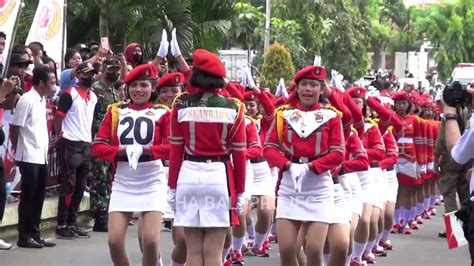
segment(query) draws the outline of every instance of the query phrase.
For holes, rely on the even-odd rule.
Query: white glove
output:
[[[299,192],[301,192],[301,190],[302,180],[309,170],[309,168],[307,164],[304,164],[292,163],[289,168],[290,174],[292,178],[294,186],[294,189]]]
[[[134,170],[138,169],[137,168],[138,163],[139,159],[143,152],[143,149],[141,145],[130,145],[126,147],[126,151],[129,164],[129,167]]]
[[[416,172],[417,178],[420,178],[422,174],[422,166],[419,164],[417,164],[416,167]]]
[[[171,52],[174,57],[177,57],[181,55],[181,52],[178,43],[176,35],[176,29],[175,27],[172,31],[172,39],[170,45],[171,43]]]
[[[237,194],[236,205],[235,210],[236,210],[238,214],[240,214],[244,211],[245,205],[245,199],[242,192]]]
[[[321,56],[316,55],[314,60],[314,64],[312,65],[317,66],[321,66]]]
[[[176,189],[169,189],[167,197],[167,200],[168,204],[173,212],[177,211],[176,210]]]
[[[162,58],[166,58],[167,54],[168,54],[169,44],[167,33],[165,29],[163,29],[160,46],[158,51],[157,56],[158,56]]]
[[[249,88],[255,88],[255,83],[251,73],[250,68],[246,68],[246,73],[247,83],[249,84],[247,84]]]
[[[246,67],[242,69],[240,80],[240,84],[243,86],[248,87],[247,72],[247,67]]]
[[[427,165],[423,164],[425,165],[421,165],[421,174],[426,174],[427,172]]]

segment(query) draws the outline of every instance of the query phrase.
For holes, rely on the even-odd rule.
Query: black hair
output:
[[[44,51],[44,47],[42,43],[40,42],[35,41],[33,42],[32,42],[28,45],[31,49],[31,47],[29,46],[34,45],[40,48],[41,51]]]
[[[72,48],[68,48],[65,53],[64,59],[65,61],[64,60],[66,67],[67,68],[71,68],[68,65],[69,60],[77,53],[78,53],[80,52],[76,49]]]
[[[389,89],[391,85],[391,83],[387,81],[384,81],[382,87],[382,89]]]
[[[2,38],[6,39],[6,34],[2,31],[0,31],[0,38]]]
[[[31,50],[33,54],[37,54],[39,51],[43,51],[43,49],[42,45],[37,42],[33,42],[28,45],[28,46]]]
[[[38,86],[40,83],[40,81],[44,81],[46,83],[48,80],[48,75],[52,73],[53,74],[54,74],[53,70],[48,66],[44,65],[42,65],[35,67],[33,70],[33,84],[34,86]]]
[[[225,84],[223,77],[216,76],[208,73],[196,68],[194,68],[193,67],[191,76],[189,80],[189,84],[194,87],[203,89],[208,90],[212,90],[217,89],[224,88]]]
[[[18,44],[14,46],[13,45],[12,52],[11,51],[12,55],[14,53],[21,54],[25,54],[27,53],[26,48],[29,48],[26,45]]]

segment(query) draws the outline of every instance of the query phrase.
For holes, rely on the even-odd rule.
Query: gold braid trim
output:
[[[323,106],[325,107],[321,107],[321,109],[325,109],[334,111],[341,119],[343,117],[343,113],[334,107],[332,106]]]

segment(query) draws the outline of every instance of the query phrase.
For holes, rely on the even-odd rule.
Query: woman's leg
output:
[[[224,227],[225,228],[206,228],[204,232],[203,249],[204,265],[208,266],[218,266],[222,265],[222,253],[225,239],[228,228]],[[245,222],[245,218],[243,221]]]
[[[184,227],[185,238],[186,240],[187,251],[186,266],[204,266],[203,250],[204,238],[204,234],[205,228],[200,228]]]
[[[108,242],[110,254],[112,261],[115,266],[127,266],[131,265],[131,261],[126,252],[125,247],[125,240],[128,223],[131,217],[132,213],[114,212],[109,213],[108,226]]]
[[[184,232],[184,228],[182,227],[177,226],[177,227],[173,226],[172,229],[172,235],[174,246],[171,256],[172,261],[176,264],[180,264],[184,265],[186,262],[187,252],[186,245],[186,241]]]
[[[367,244],[369,237],[369,233],[371,216],[373,207],[372,204],[364,203],[363,206],[362,214],[358,221],[354,236],[353,259],[357,259],[360,260]]]
[[[281,266],[298,266],[297,258],[297,254],[301,248],[297,249],[296,245],[298,233],[302,223],[299,221],[284,219],[277,219],[276,222],[277,227],[278,243],[280,254]]]
[[[151,211],[153,212],[146,212],[142,213],[142,246],[143,252],[142,265],[147,266],[156,266],[158,263],[160,258],[159,253],[159,243],[160,233],[162,221],[162,212]]]
[[[262,244],[266,239],[272,222],[272,218],[274,209],[274,198],[267,196],[258,196],[257,213],[257,221],[255,227],[256,236],[255,237],[255,246],[262,249]]]
[[[330,255],[328,266],[338,266],[345,265],[349,247],[350,237],[350,224],[333,224],[329,226],[327,239],[328,239]]]
[[[322,265],[323,252],[325,241],[327,236],[328,230],[329,225],[327,223],[313,222],[308,222],[303,225],[306,229],[306,249],[307,265],[317,266]]]
[[[141,253],[143,254],[142,239],[142,216],[143,215],[139,214],[137,224],[137,237]]]

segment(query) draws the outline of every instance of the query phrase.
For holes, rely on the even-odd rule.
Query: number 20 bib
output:
[[[134,145],[151,146],[154,140],[155,122],[162,118],[160,117],[167,112],[163,109],[154,109],[152,108],[138,111],[127,108],[119,109],[119,113],[117,129],[117,134],[120,146],[130,145]]]

